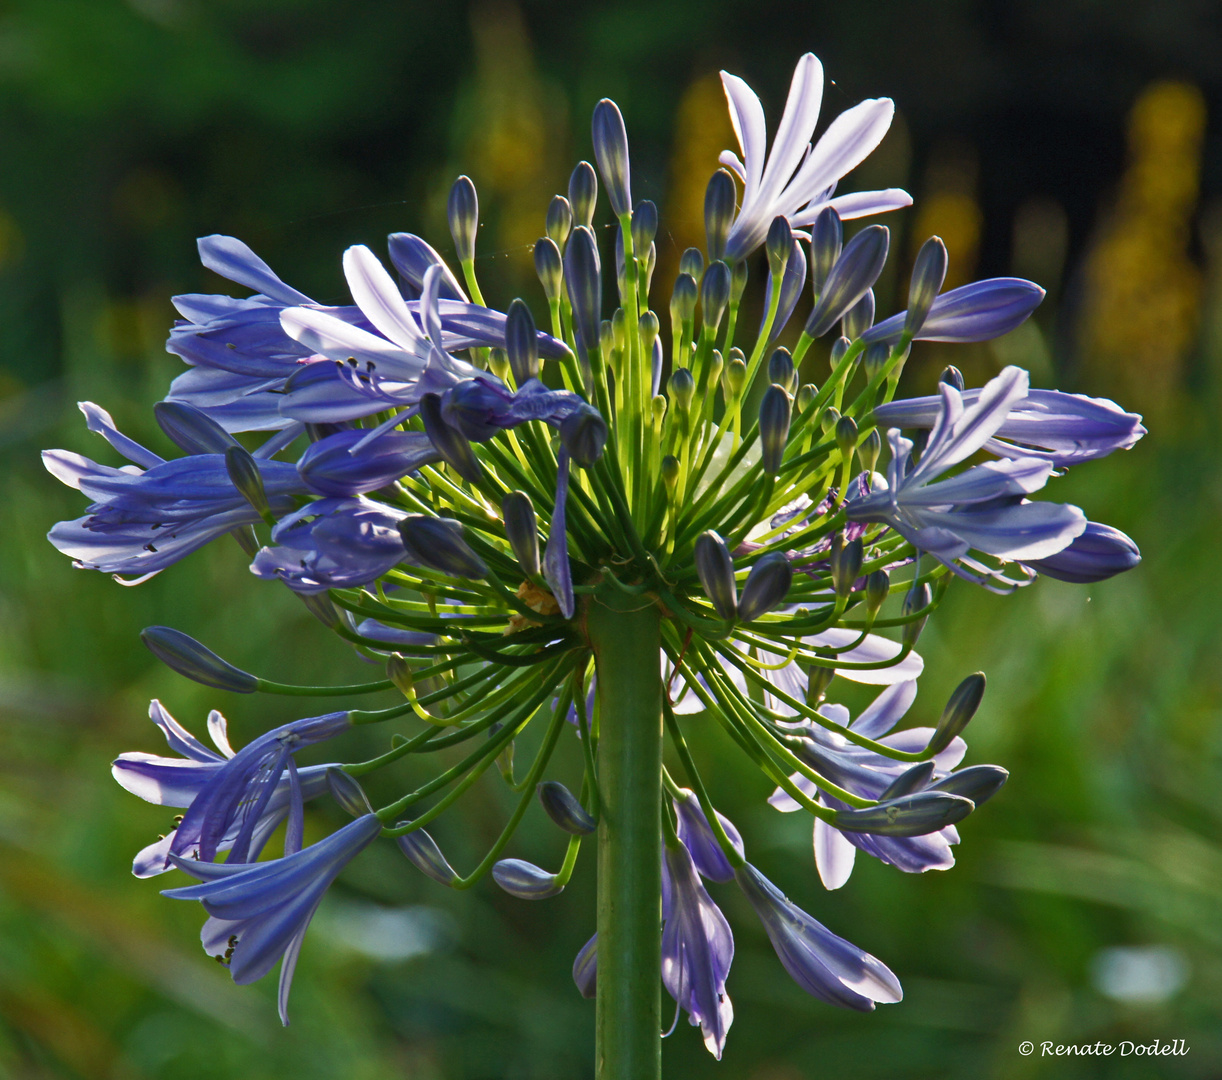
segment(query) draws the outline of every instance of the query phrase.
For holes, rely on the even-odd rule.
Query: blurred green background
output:
[[[701,191],[730,135],[716,73],[728,66],[759,90],[775,124],[796,55],[813,49],[828,69],[825,118],[867,96],[893,95],[899,110],[892,133],[849,186],[907,185],[916,207],[887,217],[895,254],[879,307],[894,311],[914,247],[936,231],[952,250],[951,284],[1007,272],[1039,279],[1050,295],[1032,323],[990,346],[914,351],[905,392],[926,391],[951,359],[977,384],[1007,362],[1029,366],[1036,384],[1112,396],[1145,415],[1152,433],[1136,448],[1054,482],[1049,493],[1133,534],[1146,558],[1134,573],[1084,589],[1049,581],[1005,599],[957,583],[920,643],[928,666],[912,719],[928,722],[963,675],[982,667],[991,687],[969,734],[969,760],[1011,768],[1011,784],[966,825],[954,870],[909,877],[863,857],[845,889],[827,894],[814,873],[808,823],[763,805],[768,790],[710,725],[695,741],[721,806],[743,829],[753,860],[822,922],[885,960],[904,981],[906,1001],[859,1017],[812,1002],[790,983],[737,890],[714,888],[735,930],[734,1025],[720,1066],[684,1023],[664,1045],[666,1076],[730,1080],[1222,1077],[1222,661],[1222,593],[1215,563],[1222,497],[1217,428],[1222,335],[1222,14],[1204,0],[786,3],[713,0],[442,3],[358,0],[6,0],[0,4],[0,937],[0,1076],[23,1080],[556,1078],[591,1076],[593,1009],[573,989],[568,966],[594,926],[591,859],[561,897],[532,906],[485,885],[457,895],[419,876],[386,844],[370,849],[331,891],[310,933],[293,990],[293,1027],[279,1029],[272,980],[240,989],[197,946],[201,912],[128,875],[131,854],[169,826],[169,815],[121,793],[105,766],[121,750],[160,748],[146,708],[154,695],[198,732],[210,707],[224,710],[239,741],[300,714],[290,703],[237,696],[188,684],[154,662],[136,638],[145,624],[171,623],[269,679],[353,681],[367,671],[281,588],[252,580],[236,545],[217,544],[136,589],[72,568],[43,539],[52,522],[81,513],[81,498],[42,472],[36,451],[54,445],[113,460],[73,407],[95,399],[137,438],[168,448],[149,411],[181,365],[162,350],[174,292],[226,290],[196,263],[194,237],[216,231],[242,236],[290,282],[321,302],[346,302],[338,254],[352,242],[381,247],[389,230],[417,230],[448,252],[443,199],[455,174],[469,172],[481,192],[480,271],[489,300],[540,299],[528,258],[547,202],[588,148],[589,109],[604,94],[620,102],[632,137],[635,196],[657,200],[663,215],[654,306],[663,312],[679,251],[700,239]],[[508,792],[487,781],[435,833],[457,866],[468,867],[500,828]],[[1022,1058],[1019,1042],[1187,1041],[1183,1057]],[[554,863],[562,841],[535,808],[516,854]],[[314,837],[339,825],[338,811],[320,805],[307,820]]]

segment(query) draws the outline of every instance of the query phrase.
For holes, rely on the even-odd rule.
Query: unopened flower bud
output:
[[[747,369],[744,357],[739,350],[731,350],[729,362],[726,366],[723,378],[727,392],[728,400],[737,401],[744,392],[747,376]],[[733,355],[736,351],[740,352],[738,356]]]
[[[874,379],[877,374],[882,371],[890,356],[890,347],[884,343],[875,343],[868,346],[865,350],[862,357],[862,365],[867,379]]]
[[[884,570],[876,570],[867,575],[865,582],[865,597],[867,614],[869,618],[875,617],[888,597],[890,589],[890,581],[889,574]]]
[[[597,177],[593,168],[588,162],[582,161],[574,169],[570,178],[568,190],[568,201],[572,211],[574,227],[583,226],[588,228],[592,227],[598,188]]]
[[[731,303],[736,306],[740,303],[748,282],[748,265],[746,261],[738,261],[731,268],[731,290],[730,295]]]
[[[688,247],[681,255],[679,265],[679,274],[689,274],[697,283],[702,278],[705,266],[705,260],[702,252],[697,247]]]
[[[425,430],[434,446],[445,462],[469,482],[478,483],[482,477],[482,469],[469,440],[443,418],[440,395],[426,393],[421,399],[419,411]]]
[[[862,470],[868,475],[873,473],[881,452],[881,437],[877,428],[872,428],[866,437],[859,441],[856,449]]]
[[[642,296],[647,297],[651,289],[652,280],[657,264],[657,247],[656,243],[651,243],[648,250],[648,254],[645,260],[645,279],[642,291]]]
[[[615,215],[621,217],[630,212],[632,206],[628,141],[622,115],[617,105],[609,99],[604,98],[595,106],[592,122],[592,138],[595,157]]]
[[[226,469],[231,483],[261,517],[268,519],[271,514],[262,476],[254,457],[241,445],[233,445],[225,450]]]
[[[944,282],[947,271],[948,257],[945,245],[939,237],[933,235],[923,244],[915,260],[910,283],[907,311],[904,323],[904,333],[914,337],[921,329]]]
[[[448,197],[447,208],[448,223],[460,263],[467,263],[473,260],[474,256],[479,213],[477,192],[473,183],[467,176],[461,175],[453,184]]]
[[[597,822],[583,807],[567,787],[557,781],[545,781],[536,786],[539,799],[549,817],[562,829],[574,835],[587,835],[593,832],[597,826]]]
[[[519,899],[534,900],[547,898],[558,894],[563,891],[564,886],[559,884],[557,875],[549,873],[537,866],[524,860],[516,859],[503,859],[495,863],[492,869],[492,877],[503,890]]]
[[[729,268],[725,263],[718,261],[712,263],[705,273],[701,286],[702,327],[713,333],[717,331],[729,301],[731,281],[731,274]]]
[[[652,356],[653,347],[660,330],[660,323],[657,315],[652,311],[648,310],[639,318],[638,328],[643,353]]]
[[[964,378],[959,369],[952,365],[948,365],[943,371],[939,379],[939,383],[946,383],[962,393],[965,388],[965,383]]]
[[[963,680],[952,694],[940,718],[934,733],[925,750],[932,756],[943,751],[967,725],[974,716],[982,700],[986,685],[985,675],[979,671]]]
[[[690,409],[695,390],[695,381],[690,370],[685,367],[679,367],[673,371],[668,383],[668,392],[676,408],[685,413]]]
[[[562,295],[563,277],[563,262],[558,243],[550,237],[545,237],[538,240],[534,247],[534,263],[536,272],[549,303],[558,301]]]
[[[463,524],[453,519],[421,514],[412,514],[399,521],[398,527],[409,561],[451,576],[473,579],[484,578],[488,572],[487,566],[463,538]]]
[[[774,219],[769,229],[765,245],[770,275],[775,279],[783,275],[792,250],[793,240],[792,230],[787,218],[779,214]]]
[[[516,383],[520,387],[529,380],[538,378],[540,371],[537,331],[534,319],[527,305],[521,299],[515,299],[510,305],[506,320],[506,349],[509,365]]]
[[[875,297],[872,289],[868,289],[864,295],[845,313],[842,319],[842,335],[851,341],[855,340],[873,325],[875,314]]]
[[[488,368],[497,378],[503,381],[507,380],[510,374],[511,366],[508,353],[505,349],[494,347],[489,349]]]
[[[928,583],[923,583],[905,593],[901,609],[902,616],[908,620],[914,613],[928,607],[932,601],[932,594]],[[916,619],[904,623],[901,628],[901,642],[906,647],[912,647],[917,641],[929,616],[924,615]]]
[[[665,395],[657,394],[651,399],[651,409],[652,425],[655,432],[660,432],[661,427],[666,414],[669,402]]]
[[[818,393],[818,387],[814,384],[808,383],[803,385],[799,388],[796,399],[798,411],[801,414],[810,409]]]
[[[835,668],[821,665],[811,665],[808,672],[808,679],[805,700],[809,705],[817,705],[824,699],[827,690],[835,675]]]
[[[666,455],[661,459],[660,468],[662,478],[669,491],[673,493],[680,474],[680,464],[677,458],[672,455]]]
[[[735,619],[738,613],[738,604],[733,562],[724,540],[715,531],[707,530],[696,539],[694,550],[694,560],[697,572],[705,592],[719,617],[728,621]]]
[[[414,677],[411,667],[403,656],[396,652],[387,657],[386,670],[387,678],[409,699],[414,696]]]
[[[335,630],[343,624],[343,619],[325,591],[318,593],[299,593],[295,594],[311,614],[329,629]]]
[[[879,801],[883,802],[903,797],[925,789],[932,778],[934,770],[934,765],[932,761],[926,761],[912,766],[895,778],[879,797]]]
[[[834,587],[838,595],[847,596],[851,593],[854,585],[859,576],[864,557],[864,547],[861,539],[856,539],[850,542],[844,542],[842,534],[838,534],[833,540],[831,551],[831,574]]]
[[[572,306],[574,323],[578,332],[579,344],[590,357],[599,352],[601,325],[601,267],[594,236],[589,227],[582,225],[575,228],[570,235],[564,254],[564,278]]]
[[[555,195],[551,201],[548,208],[545,220],[545,233],[558,247],[562,248],[573,225],[573,213],[568,199],[561,195]]]
[[[216,421],[199,409],[184,402],[161,401],[154,406],[154,415],[163,432],[181,449],[188,454],[223,453],[230,447],[239,445],[236,439],[222,428]]]
[[[672,327],[679,327],[694,320],[694,315],[699,293],[696,281],[690,274],[681,273],[676,280],[670,303],[670,310]]]
[[[431,836],[422,828],[397,837],[396,842],[407,859],[420,871],[433,880],[450,888],[459,877],[450,865]],[[395,827],[400,827],[408,822],[399,822]]]
[[[814,297],[817,302],[830,272],[840,255],[843,243],[843,230],[840,217],[835,208],[829,205],[818,214],[811,228],[811,247],[810,274]]]
[[[790,427],[792,406],[789,394],[782,386],[774,383],[766,389],[761,401],[759,417],[759,430],[761,450],[761,464],[766,474],[776,475],[781,465]]]
[[[858,232],[844,248],[828,275],[816,304],[806,324],[805,333],[813,338],[820,337],[837,322],[872,286],[880,274],[886,261],[889,243],[889,231],[885,226],[871,225]]]
[[[253,693],[258,687],[258,678],[232,665],[183,632],[165,626],[154,626],[143,629],[139,637],[153,655],[178,673],[204,685],[240,693]]]
[[[847,461],[851,456],[858,439],[858,430],[856,422],[850,416],[842,416],[836,425],[835,436],[839,450]]]
[[[847,337],[841,336],[832,345],[829,355],[829,364],[832,370],[835,370],[851,346],[851,342]]]
[[[772,552],[760,558],[751,569],[743,588],[738,608],[738,618],[744,622],[750,622],[770,611],[783,602],[792,584],[793,572],[788,559],[783,552]]]
[[[502,497],[501,506],[506,536],[513,553],[526,577],[538,577],[541,568],[536,515],[529,495],[521,491],[511,491]]]
[[[787,349],[780,347],[773,352],[768,363],[768,376],[771,383],[778,385],[792,393],[796,388],[797,373],[791,355]]]
[[[943,791],[970,799],[978,807],[996,794],[1009,778],[1009,772],[1000,766],[984,764],[960,769],[952,773],[930,785],[931,789]]]
[[[649,200],[641,200],[633,211],[631,233],[635,257],[640,260],[647,260],[649,250],[655,239],[658,229],[658,211],[655,203]]]
[[[820,424],[821,428],[824,433],[830,433],[834,431],[841,417],[840,411],[833,406],[828,406],[822,413],[820,417]]]
[[[728,236],[735,212],[736,196],[735,183],[730,173],[724,169],[718,169],[713,175],[706,190],[704,205],[704,213],[706,233],[706,247],[710,261],[721,259],[725,252]]]
[[[572,977],[582,997],[588,999],[595,999],[597,992],[597,933],[582,947],[575,959],[572,971]]]
[[[838,811],[833,824],[840,830],[896,837],[909,837],[926,835],[963,820],[975,807],[973,801],[943,791],[925,790],[883,802],[870,808]]]
[[[608,434],[606,422],[596,409],[583,402],[577,409],[562,421],[559,431],[561,441],[576,464],[590,468],[602,454]]]
[[[338,804],[353,817],[359,817],[375,812],[367,796],[356,779],[339,767],[333,767],[326,770],[326,781],[329,792]]]

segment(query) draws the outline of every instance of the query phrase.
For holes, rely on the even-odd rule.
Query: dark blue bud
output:
[[[783,388],[791,393],[796,390],[797,372],[791,355],[788,349],[781,347],[775,350],[769,359],[768,368],[769,381]]]
[[[478,483],[482,477],[482,469],[469,440],[443,418],[441,398],[436,394],[425,394],[421,399],[419,411],[426,433],[443,460],[465,479],[472,483]]]
[[[511,491],[502,498],[501,506],[506,536],[516,559],[527,577],[538,577],[541,568],[536,515],[529,495],[521,491]]]
[[[842,321],[842,336],[852,341],[857,339],[873,325],[875,314],[875,297],[872,289],[868,289],[864,295],[844,314]]]
[[[761,464],[765,474],[775,476],[780,469],[790,428],[792,407],[789,393],[775,382],[766,389],[761,401],[759,419],[759,429],[761,448]]]
[[[633,213],[631,231],[634,252],[637,259],[648,259],[648,252],[655,239],[658,229],[658,211],[655,203],[649,200],[642,200],[636,207]]]
[[[734,620],[738,613],[737,589],[732,558],[724,541],[716,532],[709,530],[697,537],[694,548],[694,563],[703,588],[719,617],[728,621]]]
[[[547,211],[545,221],[545,234],[559,247],[563,246],[573,225],[573,213],[568,199],[561,195],[557,195],[552,198]]]
[[[535,322],[530,310],[522,300],[516,298],[510,305],[506,320],[506,347],[510,368],[519,387],[531,379],[538,378],[540,373],[537,332]]]
[[[1030,560],[1025,563],[1042,575],[1070,583],[1090,583],[1103,580],[1133,568],[1141,561],[1140,552],[1135,542],[1123,532],[1103,524],[1088,522],[1085,531],[1059,552],[1043,560]]]
[[[835,209],[829,205],[822,210],[816,218],[811,227],[811,257],[809,269],[813,291],[816,301],[823,290],[827,278],[840,255],[843,244],[843,230],[840,217]]]
[[[459,876],[450,865],[431,836],[423,829],[417,829],[396,838],[396,842],[409,862],[428,877],[441,884],[451,888]],[[398,822],[396,828],[408,823]]]
[[[628,141],[622,115],[617,105],[609,99],[602,99],[595,107],[592,120],[592,138],[595,157],[615,215],[621,217],[629,213],[632,206]]]
[[[953,387],[961,393],[965,390],[965,380],[960,370],[956,367],[952,365],[948,365],[940,375],[939,382],[947,384]]]
[[[833,370],[837,367],[840,361],[851,346],[851,342],[847,337],[841,336],[832,345],[829,356],[829,364]]]
[[[725,253],[729,233],[736,207],[736,192],[734,180],[730,173],[724,169],[718,169],[713,175],[706,190],[704,209],[706,236],[706,247],[710,261],[721,259]]]
[[[874,471],[881,452],[881,438],[877,428],[872,428],[866,438],[859,441],[857,448],[857,452],[863,471],[868,474]]]
[[[672,495],[681,470],[679,460],[672,455],[666,455],[661,459],[660,470],[664,482]]]
[[[154,415],[163,432],[181,449],[188,454],[224,453],[229,447],[239,445],[237,440],[211,418],[195,407],[182,402],[163,401],[154,405]]]
[[[479,579],[487,575],[487,566],[464,540],[462,523],[452,519],[416,514],[407,516],[399,522],[398,527],[409,561],[451,576]]]
[[[557,875],[548,872],[524,860],[516,859],[504,859],[495,863],[492,869],[492,877],[501,888],[511,895],[521,899],[532,900],[544,899],[558,894],[563,891],[564,886],[558,882]]]
[[[581,226],[592,227],[598,189],[597,177],[593,168],[588,162],[582,161],[574,168],[570,178],[568,190],[568,200],[573,216],[574,227]]]
[[[681,255],[679,265],[679,274],[689,274],[697,283],[702,277],[705,266],[705,260],[702,252],[698,248],[688,247]]]
[[[597,993],[597,933],[582,947],[575,959],[572,970],[572,977],[583,998],[594,1000]]]
[[[562,829],[574,835],[588,835],[596,829],[597,823],[570,791],[561,783],[554,781],[546,781],[538,784],[537,791],[539,799],[549,817]]]
[[[916,612],[927,608],[932,601],[932,594],[928,583],[923,583],[915,588],[907,590],[902,605],[901,610],[903,618],[909,618]],[[904,646],[911,647],[917,642],[929,615],[924,615],[918,618],[904,623],[901,627],[901,641]]]
[[[601,267],[594,236],[589,227],[582,225],[575,228],[569,238],[564,257],[564,276],[572,307],[579,346],[586,351],[587,358],[598,354],[601,338]]]
[[[868,345],[862,356],[862,363],[863,369],[868,379],[874,379],[883,369],[890,357],[891,347],[885,343],[876,343]]]
[[[447,204],[447,214],[449,227],[459,261],[465,263],[472,261],[474,256],[479,214],[478,199],[474,184],[467,176],[463,175],[457,178],[450,191]]]
[[[833,824],[838,829],[886,836],[907,837],[926,835],[963,820],[976,807],[971,800],[943,791],[925,790],[883,802],[871,808],[838,811]]]
[[[889,231],[885,226],[871,225],[861,230],[846,245],[828,275],[818,300],[806,324],[805,332],[811,337],[819,337],[829,329],[870,289],[881,273],[886,260],[889,242]]]
[[[671,399],[677,409],[685,413],[690,409],[694,397],[695,387],[694,377],[689,369],[685,367],[678,367],[673,371],[668,383],[668,391]]]
[[[168,627],[153,626],[144,629],[140,635],[142,641],[156,657],[176,672],[204,685],[240,693],[253,693],[258,687],[258,678],[235,667],[185,633]]]
[[[792,584],[793,572],[787,557],[781,552],[772,552],[760,558],[752,568],[744,584],[738,610],[739,619],[744,622],[750,622],[772,610],[783,602]]]
[[[832,580],[836,593],[841,596],[849,596],[859,575],[864,559],[864,548],[861,538],[845,543],[842,534],[837,534],[832,543],[830,564]]]
[[[536,273],[550,303],[560,300],[563,281],[563,261],[557,242],[548,236],[538,240],[534,247],[534,262]]]
[[[770,273],[773,278],[779,278],[783,275],[792,251],[793,240],[792,229],[786,217],[778,215],[773,221],[769,229],[765,244]]]
[[[607,424],[598,410],[583,402],[577,409],[562,421],[559,431],[561,441],[575,463],[588,468],[592,466],[602,454],[608,434]]]
[[[670,304],[670,309],[672,325],[676,327],[693,321],[699,293],[695,279],[690,274],[681,273],[676,280]]]
[[[879,802],[887,802],[925,789],[933,777],[934,765],[932,761],[915,764],[895,778],[879,797]]]
[[[364,791],[356,779],[339,767],[333,767],[326,770],[326,779],[328,790],[337,803],[353,817],[361,817],[374,811]]]
[[[914,263],[910,286],[907,311],[904,324],[904,332],[910,336],[915,336],[923,326],[934,302],[943,285],[947,271],[948,257],[944,242],[934,235],[923,244]]]
[[[243,447],[236,444],[227,448],[224,453],[227,473],[234,486],[261,517],[268,518],[271,514],[262,476],[254,457]]]
[[[971,800],[978,807],[996,794],[1009,778],[1008,771],[998,766],[985,764],[967,767],[956,771],[931,785],[930,789],[948,792]]]
[[[847,461],[851,456],[858,440],[858,429],[855,420],[849,416],[843,416],[837,421],[834,433],[837,444],[843,458]]]
[[[865,597],[867,612],[871,618],[876,615],[889,595],[890,587],[890,581],[889,574],[884,570],[877,570],[867,575],[865,583]]]
[[[729,268],[725,263],[718,261],[711,264],[704,276],[701,287],[702,326],[715,333],[720,324],[730,298],[731,276]]]
[[[985,675],[979,671],[963,680],[952,694],[940,718],[934,733],[925,751],[932,756],[943,751],[967,725],[974,716],[982,700],[986,685]]]

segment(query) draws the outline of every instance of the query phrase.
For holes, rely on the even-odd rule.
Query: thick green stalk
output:
[[[633,596],[605,588],[589,598],[585,621],[596,664],[599,712],[598,771],[601,811],[598,833],[598,967],[596,1021],[596,1080],[660,1080],[660,831],[662,738],[659,610],[649,596]]]

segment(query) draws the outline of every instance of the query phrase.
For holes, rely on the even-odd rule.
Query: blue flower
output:
[[[1027,561],[1025,565],[1045,576],[1072,583],[1092,583],[1106,579],[1133,568],[1141,561],[1140,551],[1134,541],[1124,533],[1109,526],[1089,521],[1085,530],[1067,547],[1045,559]]]
[[[912,198],[899,188],[834,196],[835,184],[875,150],[890,127],[895,108],[891,99],[869,99],[840,114],[812,147],[811,140],[819,118],[823,86],[823,69],[818,59],[808,52],[798,62],[777,134],[769,151],[763,109],[758,97],[742,79],[723,71],[721,76],[742,157],[725,150],[719,160],[738,175],[744,186],[740,210],[730,230],[724,257],[730,263],[744,259],[763,243],[774,217],[785,216],[795,229],[811,225],[824,207],[833,206],[843,220],[910,206]]]
[[[680,843],[663,850],[662,905],[664,923],[661,950],[661,968],[663,984],[677,1004],[688,1013],[691,1024],[700,1026],[707,1050],[720,1060],[733,1018],[733,1008],[726,990],[726,981],[734,954],[733,937],[728,923],[701,883],[687,847]]]
[[[202,453],[167,461],[119,433],[108,413],[87,401],[79,405],[93,431],[100,433],[135,465],[118,468],[100,465],[78,454],[56,449],[43,452],[44,465],[58,479],[95,500],[84,517],[55,525],[47,536],[53,545],[76,560],[76,565],[115,574],[138,574],[133,584],[143,581],[224,533],[260,521],[258,513],[232,483],[223,453]],[[296,506],[295,496],[307,490],[294,465],[261,456],[281,444],[274,436],[268,446],[253,455],[272,513],[284,513]]]
[[[694,793],[687,789],[681,789],[685,797],[672,799],[677,819],[677,835],[686,848],[696,868],[705,879],[723,883],[734,879],[734,869],[725,855],[701,806]],[[741,837],[733,823],[718,812],[717,816],[722,829],[738,853],[742,856],[744,850]]]
[[[788,899],[754,867],[748,864],[735,872],[738,884],[756,911],[782,964],[803,990],[828,1004],[864,1011],[873,1011],[876,1002],[893,1003],[902,1000],[902,989],[896,976],[876,958],[834,934]]]
[[[226,718],[215,709],[208,716],[209,733],[219,753],[210,750],[185,729],[154,699],[150,704],[150,719],[162,729],[170,749],[183,756],[168,757],[138,752],[123,753],[112,765],[112,773],[117,782],[130,792],[151,803],[177,808],[188,808],[228,760],[236,756],[228,740]],[[257,858],[269,838],[290,813],[291,785],[287,776],[280,779],[254,827],[250,847],[250,858]],[[169,856],[174,837],[173,832],[138,852],[133,864],[133,874],[138,877],[155,876],[171,868]],[[301,800],[307,801],[324,793],[326,789],[326,770],[334,766],[326,764],[298,769]],[[240,824],[236,820],[216,847],[218,851],[229,850],[237,838]]]
[[[178,867],[203,883],[164,891],[163,895],[178,899],[199,900],[209,916],[200,936],[206,951],[224,960],[235,983],[242,985],[257,981],[282,958],[279,986],[279,1013],[283,1024],[288,1025],[287,1003],[296,963],[308,926],[325,892],[345,866],[378,836],[383,826],[374,814],[365,814],[322,841],[279,859],[250,866],[232,863],[221,864],[176,857],[171,860]]]
[[[919,550],[929,552],[960,576],[982,583],[995,572],[967,555],[975,549],[1004,560],[1044,559],[1067,547],[1086,527],[1085,515],[1075,506],[1028,502],[1023,496],[1043,487],[1053,470],[1052,462],[1033,457],[1010,458],[977,465],[947,479],[938,480],[944,472],[981,449],[1003,424],[1012,407],[1027,395],[1027,372],[1009,366],[982,389],[971,406],[966,406],[959,391],[945,383],[939,385],[943,406],[918,464],[910,466],[911,443],[892,428],[888,435],[892,452],[886,484],[867,494],[856,494],[844,505],[849,521],[888,524]]]
[[[1023,323],[1044,298],[1045,290],[1030,281],[1016,278],[993,278],[969,284],[940,295],[935,299],[924,322],[915,337],[919,340],[961,343],[984,341],[999,337]],[[866,344],[885,343],[894,346],[903,334],[908,312],[904,311],[880,322],[864,333],[860,339]]]
[[[298,472],[310,489],[321,494],[335,497],[354,496],[377,490],[428,464],[439,461],[442,457],[424,432],[385,432],[370,440],[367,429],[338,430],[311,444],[297,464]]]

